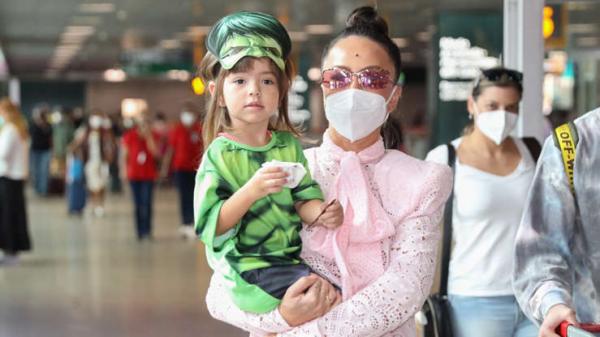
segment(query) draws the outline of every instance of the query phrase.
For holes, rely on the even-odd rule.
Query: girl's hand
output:
[[[336,200],[335,202],[328,206],[324,202],[321,207],[326,207],[325,212],[319,217],[318,222],[321,225],[329,229],[334,229],[340,226],[343,222],[343,209],[340,203]]]
[[[280,314],[290,326],[295,327],[322,316],[331,310],[330,309],[341,302],[341,295],[337,291],[329,282],[314,274],[300,279],[289,288],[286,292],[279,307]]]
[[[260,199],[270,194],[281,192],[284,184],[286,184],[288,180],[288,174],[279,167],[261,167],[254,175],[243,187],[252,195],[254,200]]]

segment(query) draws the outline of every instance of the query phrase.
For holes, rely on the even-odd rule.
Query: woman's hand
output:
[[[567,321],[573,324],[578,325],[575,313],[572,309],[567,306],[563,304],[558,304],[551,307],[546,316],[540,328],[538,337],[561,337],[556,332],[557,327],[564,321]]]
[[[318,223],[323,226],[329,229],[334,229],[342,225],[343,221],[343,209],[340,203],[337,200],[330,205],[323,203],[321,207],[326,207],[324,212],[318,219]]]
[[[284,184],[286,184],[288,180],[288,174],[279,167],[262,167],[254,175],[244,186],[244,187],[252,196],[254,200],[260,199],[270,194],[281,192]]]
[[[295,327],[324,315],[333,307],[341,302],[341,295],[329,282],[314,274],[300,279],[289,288],[285,294],[279,307],[280,314],[290,326]]]

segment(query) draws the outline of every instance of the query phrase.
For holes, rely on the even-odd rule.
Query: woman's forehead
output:
[[[393,63],[384,48],[376,42],[368,38],[359,36],[351,36],[341,39],[334,44],[323,61],[323,69],[326,69],[337,66],[347,68],[355,72],[367,67],[376,66],[386,69],[393,73],[394,69]]]
[[[498,102],[505,103],[518,103],[521,98],[519,93],[516,88],[510,87],[506,87],[493,86],[485,88],[481,91],[480,97],[482,100]]]

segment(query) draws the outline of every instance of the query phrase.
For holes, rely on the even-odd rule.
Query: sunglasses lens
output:
[[[360,82],[362,87],[364,88],[377,90],[386,88],[391,81],[388,71],[382,70],[367,69],[360,72],[359,77]]]
[[[352,80],[352,75],[340,69],[331,69],[323,72],[322,75],[322,81],[324,85],[330,89],[339,89],[344,88],[351,84]]]

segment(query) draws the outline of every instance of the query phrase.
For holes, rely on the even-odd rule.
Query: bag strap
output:
[[[576,149],[579,139],[577,129],[573,122],[569,122],[556,128],[553,134],[555,144],[561,152],[564,167],[569,183],[572,192],[574,193],[574,165],[576,154]]]
[[[453,187],[450,196],[446,203],[444,214],[444,219],[441,263],[440,284],[439,294],[442,296],[447,296],[447,288],[449,272],[449,264],[451,251],[452,237],[452,228],[453,206],[454,189]],[[455,175],[456,152],[454,146],[450,143],[446,144],[448,152],[448,164],[452,170],[454,175]]]
[[[536,138],[532,137],[523,137],[522,140],[526,146],[535,162],[537,163],[539,157],[541,153],[542,148],[540,144]]]

